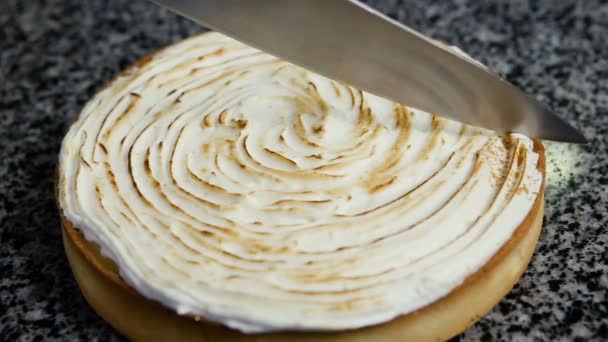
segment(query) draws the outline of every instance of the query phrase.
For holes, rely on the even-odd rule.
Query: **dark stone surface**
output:
[[[555,110],[558,114],[583,131],[592,143],[585,146],[548,144],[548,180],[544,229],[535,255],[528,271],[510,294],[491,312],[459,338],[463,340],[608,340],[608,2],[598,0],[536,1],[410,0],[406,1],[367,1],[392,17],[428,34],[459,46]],[[115,74],[148,52],[203,30],[196,25],[144,1],[108,0],[2,0],[0,4],[0,340],[121,340],[89,307],[79,293],[63,253],[59,224],[53,197],[53,175],[60,142],[69,120],[99,88]]]

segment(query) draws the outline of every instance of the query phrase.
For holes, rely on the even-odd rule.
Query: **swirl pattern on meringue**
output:
[[[183,314],[197,315],[246,332],[285,330],[334,330],[356,328],[380,323],[421,308],[445,296],[486,263],[512,235],[530,211],[539,193],[543,177],[531,139],[516,134],[500,137],[491,132],[443,119],[378,97],[298,67],[216,33],[207,33],[167,47],[119,76],[88,103],[65,137],[60,155],[59,201],[65,216],[118,265],[121,277],[141,294]]]

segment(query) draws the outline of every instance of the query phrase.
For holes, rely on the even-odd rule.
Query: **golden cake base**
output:
[[[524,272],[531,258],[540,234],[543,215],[543,197],[539,196],[529,215],[512,237],[488,263],[447,296],[426,307],[383,324],[360,329],[331,333],[296,333],[292,332],[246,335],[213,323],[179,315],[140,295],[123,281],[116,272],[115,265],[100,255],[97,247],[85,240],[69,221],[62,217],[64,247],[71,267],[83,295],[96,312],[118,331],[130,339],[138,341],[363,341],[425,341],[446,340],[464,331],[489,311],[508,293]]]

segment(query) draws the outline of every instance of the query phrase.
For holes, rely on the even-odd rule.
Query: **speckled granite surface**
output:
[[[547,104],[585,133],[592,143],[585,146],[548,144],[548,175],[546,221],[537,252],[528,271],[510,294],[494,310],[461,336],[461,340],[597,340],[608,339],[608,18],[608,2],[596,0],[540,1],[411,0],[407,1],[369,1],[373,6],[422,31],[457,45]],[[121,340],[119,336],[88,307],[78,292],[62,250],[59,224],[53,198],[53,172],[61,139],[68,122],[103,83],[141,56],[162,46],[200,31],[200,27],[143,1],[109,0],[2,0],[0,4],[0,340]]]

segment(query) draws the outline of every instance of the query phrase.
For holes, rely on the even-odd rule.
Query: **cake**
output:
[[[205,339],[239,341],[293,340],[446,339],[464,330],[491,309],[515,285],[531,258],[542,224],[545,163],[542,143],[519,134],[501,134],[455,122],[369,94],[346,84],[320,76],[217,33],[207,33],[181,41],[147,57],[118,76],[90,100],[70,128],[62,144],[57,175],[57,194],[67,256],[84,296],[97,312],[120,332],[136,340]]]

